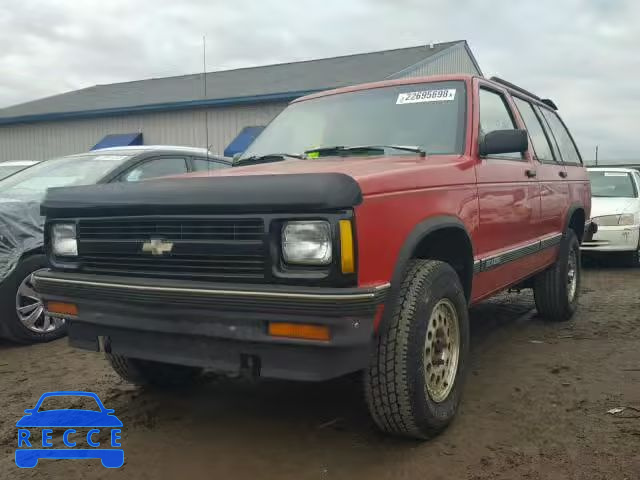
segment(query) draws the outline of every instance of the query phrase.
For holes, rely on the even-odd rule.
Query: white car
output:
[[[28,160],[19,160],[17,161],[8,161],[0,162],[0,180],[1,180],[7,177],[36,164],[40,161]]]
[[[586,252],[623,252],[627,255],[629,263],[634,266],[640,266],[640,171],[629,168],[621,168],[601,167],[588,169],[592,192],[592,209],[591,218],[598,228],[592,238],[582,243],[582,250]]]

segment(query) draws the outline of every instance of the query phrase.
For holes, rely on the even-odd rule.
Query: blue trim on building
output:
[[[236,154],[244,152],[262,132],[265,128],[265,126],[249,126],[242,129],[240,133],[235,138],[226,148],[223,153],[225,157],[232,157]]]
[[[96,150],[104,148],[123,146],[142,145],[143,143],[143,133],[130,133],[126,134],[111,134],[107,135],[90,150]]]
[[[276,93],[243,97],[238,97],[219,99],[195,100],[170,103],[157,104],[100,109],[85,111],[63,112],[0,118],[0,125],[7,125],[64,120],[97,118],[111,116],[127,115],[199,108],[216,107],[283,101],[290,101],[303,96],[330,89],[330,88],[301,91]]]

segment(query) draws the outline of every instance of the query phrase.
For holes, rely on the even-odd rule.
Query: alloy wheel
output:
[[[55,331],[62,327],[65,323],[65,319],[52,317],[46,314],[43,302],[41,298],[34,288],[33,277],[41,269],[28,275],[21,283],[16,294],[16,310],[17,316],[23,326],[33,332],[41,334],[48,333]]]
[[[425,340],[424,359],[424,367],[425,383],[428,395],[434,402],[439,403],[445,401],[453,388],[458,366],[460,346],[460,336],[458,316],[454,305],[449,299],[443,298],[435,306],[430,317]]]

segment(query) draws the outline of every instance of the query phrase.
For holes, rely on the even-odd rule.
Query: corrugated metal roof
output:
[[[437,44],[399,49],[314,60],[221,71],[207,73],[207,98],[203,98],[203,74],[196,74],[95,86],[0,109],[0,124],[70,117],[75,113],[84,112],[125,113],[129,110],[146,111],[179,107],[200,106],[223,103],[225,99],[232,103],[241,103],[240,99],[253,98],[258,101],[287,100],[287,93],[292,98],[315,91],[384,79],[407,68],[464,41],[457,41]]]

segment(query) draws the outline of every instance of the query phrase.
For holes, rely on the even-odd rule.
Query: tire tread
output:
[[[567,288],[564,269],[568,259],[570,250],[575,249],[577,253],[577,274],[580,275],[581,261],[578,240],[573,230],[568,230],[563,237],[558,258],[553,266],[542,272],[535,278],[534,289],[534,301],[539,314],[550,321],[559,322],[568,320],[574,314],[579,294],[580,281],[578,281],[578,290],[572,303],[568,301],[566,289]]]
[[[390,323],[385,332],[377,336],[376,355],[372,360],[372,364],[365,376],[365,389],[366,399],[372,418],[379,428],[388,433],[416,438],[429,438],[440,432],[446,425],[431,428],[417,425],[411,401],[410,379],[406,370],[411,324],[418,308],[417,300],[421,291],[429,291],[429,285],[440,271],[448,271],[458,277],[455,272],[447,263],[432,260],[414,259],[408,266],[399,290],[399,296],[396,301]]]

